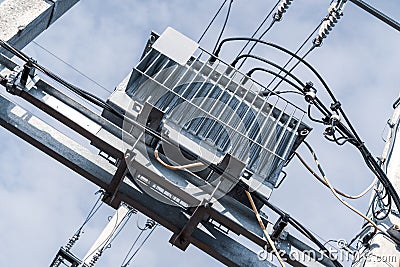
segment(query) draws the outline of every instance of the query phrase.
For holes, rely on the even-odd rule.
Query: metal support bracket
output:
[[[184,251],[185,251],[190,244],[189,238],[197,227],[200,222],[203,221],[207,220],[209,217],[208,208],[209,210],[209,204],[205,203],[205,201],[203,201],[195,210],[192,215],[178,234],[174,233],[170,239],[169,241],[170,243]]]
[[[105,190],[106,191],[102,200],[104,202],[116,209],[120,206],[120,201],[116,200],[116,196],[123,181],[128,171],[127,164],[125,159],[121,159],[119,163],[117,170],[114,175],[111,181]],[[126,157],[130,157],[131,156],[127,153],[126,152]]]

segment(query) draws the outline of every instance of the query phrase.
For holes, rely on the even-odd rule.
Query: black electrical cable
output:
[[[377,191],[374,196],[372,202],[372,213],[373,217],[377,220],[383,220],[387,218],[391,211],[391,207],[392,203],[390,196],[387,194],[386,190],[383,191],[385,191],[383,196],[380,196],[381,192]],[[387,203],[384,202],[384,200],[387,196]],[[376,209],[379,208],[378,210]]]
[[[312,118],[311,111],[311,106],[313,105],[309,104],[307,109],[307,113],[308,117],[311,121],[323,124],[325,124],[325,122],[321,120],[317,119],[316,120],[313,116]]]
[[[215,51],[215,50],[220,42],[221,39],[227,25],[230,15],[232,5],[233,1],[234,0],[230,0],[230,2],[228,8],[228,9],[224,23],[218,38],[213,51]]]
[[[254,38],[259,31],[261,29],[268,19],[272,14],[273,12],[277,7],[281,1],[282,0],[278,0],[276,4],[274,6],[266,16],[260,24],[256,30],[252,35],[251,38]],[[242,48],[238,54],[237,57],[240,56],[250,43],[252,41],[248,41]]]
[[[338,109],[342,115],[346,122],[350,128],[351,132],[340,122],[337,127],[347,135],[350,140],[356,140],[349,142],[356,146],[362,155],[367,165],[371,170],[378,178],[382,183],[382,184],[392,197],[397,209],[400,211],[400,199],[395,189],[386,175],[377,163],[358,135],[348,118],[341,107],[339,105]],[[267,42],[257,39],[245,37],[233,37],[224,39],[216,50],[213,57],[209,60],[213,63],[221,50],[222,46],[225,42],[234,41],[247,41],[249,40],[265,44],[265,45],[273,47],[290,55],[299,60],[311,70],[317,77],[321,82],[324,87],[334,102],[335,103],[339,103],[326,83],[319,73],[306,61],[301,58],[290,51],[276,44]],[[322,103],[317,99],[315,105],[319,108],[323,109],[330,114],[330,113]]]
[[[199,44],[203,38],[208,31],[211,26],[214,22],[217,17],[228,0],[225,0],[217,11],[213,18],[212,18],[210,22],[202,34],[198,41]]]
[[[308,42],[314,35],[317,32],[320,27],[322,23],[322,20],[321,22],[312,32],[300,46],[295,52],[295,55],[297,55],[301,50]],[[283,67],[285,69],[291,63],[294,58],[292,55],[288,61],[287,61]],[[276,77],[265,87],[269,88],[276,79]],[[292,71],[291,69],[290,73]]]
[[[282,170],[281,173],[283,173],[283,175],[284,175],[281,179],[274,187],[276,189],[278,189],[286,178],[287,177],[287,173],[286,172]]]
[[[313,45],[301,58],[304,60],[315,48],[316,46]],[[297,61],[295,65],[293,65],[292,69],[291,67],[288,73],[290,73],[302,62],[298,61]],[[280,80],[274,87],[272,90],[273,91],[277,89],[282,82],[282,80]]]
[[[269,60],[262,57],[250,54],[243,54],[235,59],[230,65],[231,65],[231,67],[235,68],[235,66],[241,59],[246,58],[252,58],[270,65],[278,69],[282,72],[287,73],[289,77],[293,79],[302,87],[299,91],[303,93],[304,92],[303,88],[305,87],[305,84],[298,78],[294,75],[290,73],[277,64]],[[247,76],[251,77],[252,74],[256,71],[264,71],[264,69],[259,67],[256,67],[247,72]],[[284,79],[283,76],[278,75],[280,76],[280,78]],[[296,88],[297,89],[298,85]]]
[[[278,74],[277,72],[272,71],[268,69],[262,68],[255,68],[250,71],[262,71],[271,74],[275,76],[277,76],[290,85],[298,90],[300,94],[303,89],[291,81]],[[259,92],[262,94],[260,95],[269,95],[270,93],[274,94],[274,92],[273,91],[269,92],[268,91]],[[246,74],[250,77],[252,75]],[[278,94],[277,92],[276,94]]]
[[[299,222],[292,217],[288,214],[281,210],[277,207],[272,204],[262,195],[258,192],[256,191],[252,193],[256,196],[257,200],[258,199],[274,212],[281,216],[287,216],[288,220],[288,221],[292,226],[306,237],[311,241],[318,246],[321,251],[323,251],[336,267],[342,267],[342,266],[337,260],[333,260],[334,258],[326,247],[308,230]]]
[[[276,20],[274,18],[273,20],[269,26],[258,38],[258,39],[262,39],[268,32],[273,26],[275,24]],[[248,54],[249,54],[253,51],[257,44],[256,41],[252,46],[247,53]],[[247,59],[248,58],[245,58],[238,67],[237,69],[239,69],[243,66]],[[238,56],[243,52],[241,51]]]

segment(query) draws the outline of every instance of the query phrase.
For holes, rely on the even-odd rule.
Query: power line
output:
[[[213,51],[215,51],[221,39],[227,25],[230,15],[231,9],[233,2],[233,0],[230,0],[229,7],[228,5],[228,10],[226,15],[224,23],[218,38]]]
[[[213,18],[212,18],[210,22],[206,28],[203,32],[201,36],[198,41],[199,44],[203,38],[208,31],[209,29],[212,25],[217,17],[228,0],[225,0],[217,11]]]
[[[278,0],[271,10],[270,11],[265,17],[261,23],[260,23],[258,27],[252,35],[251,38],[254,38],[259,31],[263,26],[269,18],[273,12],[279,4],[281,1],[282,0]],[[250,43],[250,41],[247,41],[247,42],[242,48],[238,54],[237,57],[240,56]]]
[[[93,79],[88,76],[84,73],[69,63],[58,56],[56,55],[48,49],[43,46],[35,41],[32,41],[32,43],[33,43],[40,48],[64,64],[90,81],[105,91],[111,94],[112,92],[104,86],[99,83]]]
[[[150,237],[155,230],[157,228],[158,224],[155,224],[151,229],[151,230],[142,242],[135,251],[125,264],[124,264],[120,267],[125,267],[129,265],[132,260],[137,254],[140,250]],[[143,231],[142,232],[143,234]],[[132,247],[133,249],[133,246]]]
[[[300,46],[296,51],[294,54],[297,55],[302,49],[309,41],[319,28],[321,26],[322,22],[312,31],[312,32]],[[283,67],[284,69],[291,63],[294,58],[292,55],[288,61],[287,61]],[[269,89],[269,88],[272,84],[277,78],[278,77],[274,77],[271,81],[266,87]],[[298,65],[300,61],[298,61],[298,63],[293,68],[289,70],[289,73],[291,73],[294,69]],[[278,85],[273,88],[272,91],[276,90],[277,88],[280,84],[282,80],[278,83]],[[302,58],[304,59],[307,54]],[[286,73],[284,77],[288,76],[287,75]],[[280,75],[280,72],[279,73]]]

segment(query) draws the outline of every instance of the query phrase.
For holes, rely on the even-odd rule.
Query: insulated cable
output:
[[[227,25],[230,15],[232,5],[233,1],[234,0],[230,0],[230,2],[228,8],[228,9],[224,23],[218,38],[213,51],[215,51],[215,50],[217,47],[221,39]]]
[[[210,22],[202,34],[198,41],[199,44],[203,38],[208,31],[211,26],[214,22],[217,17],[228,0],[225,0],[217,11],[213,18],[212,18]]]
[[[360,152],[368,168],[376,175],[390,195],[392,197],[398,211],[400,211],[400,198],[395,188],[381,168],[377,163],[361,139],[345,113],[340,104],[327,84],[321,76],[308,62],[281,46],[261,40],[247,37],[233,37],[231,38],[227,38],[222,41],[212,57],[210,59],[211,64],[214,60],[215,61],[224,43],[232,41],[246,41],[250,40],[256,42],[258,42],[277,49],[290,55],[301,61],[305,65],[313,72],[322,84],[338,109],[342,115],[347,124],[350,129],[350,131],[340,122],[337,127],[346,134],[351,142]],[[314,104],[322,111],[331,115],[331,113],[317,97]]]
[[[266,228],[259,214],[255,205],[252,197],[250,193],[246,190],[245,192],[247,196],[253,210],[260,226],[273,252],[277,258],[281,266],[284,267],[286,266],[279,253],[274,243],[266,229]]]
[[[190,163],[192,164],[180,165],[176,166],[170,165],[164,162],[159,156],[158,148],[154,150],[154,155],[157,161],[162,165],[168,169],[173,170],[180,170],[187,169],[191,168],[204,166],[204,163],[200,162]]]
[[[376,177],[373,182],[363,191],[360,194],[356,195],[351,195],[344,193],[341,191],[335,188],[336,193],[346,198],[351,199],[358,199],[364,196],[377,184],[378,180]],[[298,152],[295,152],[295,154],[300,161],[304,166],[316,179],[327,187],[329,188],[329,186],[327,182],[316,173],[301,156]]]
[[[314,159],[315,163],[325,182],[334,195],[341,203],[367,221],[375,228],[374,233],[375,233],[380,230],[379,229],[375,222],[374,222],[369,218],[361,212],[356,209],[349,204],[340,197],[335,189],[331,184],[321,166],[319,162],[315,152],[309,144],[305,141],[303,141],[306,146],[311,153]]]

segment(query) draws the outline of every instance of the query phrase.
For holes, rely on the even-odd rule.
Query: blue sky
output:
[[[0,211],[3,217],[0,221],[0,266],[41,266],[48,265],[60,246],[64,245],[81,223],[96,199],[94,193],[98,189],[73,172],[3,129],[0,129],[1,140],[0,145]],[[137,62],[151,30],[160,33],[170,25],[196,41],[222,1],[154,0],[144,1],[128,0],[86,0],[81,2],[40,36],[36,41],[111,91],[129,72]],[[343,17],[325,41],[322,47],[315,50],[308,58],[326,80],[337,96],[362,138],[375,156],[379,156],[383,148],[382,132],[392,113],[392,104],[399,95],[399,73],[398,69],[400,34],[349,2]],[[271,201],[288,212],[326,240],[343,238],[349,240],[359,230],[362,220],[338,202],[329,191],[314,180],[294,158],[287,169],[288,177],[281,187],[272,194]],[[363,190],[374,178],[364,164],[360,154],[351,146],[338,147],[324,140],[321,126],[309,123],[314,129],[309,138],[310,143],[314,146],[327,173],[335,185],[343,191],[355,194]],[[328,12],[329,1],[294,0],[281,22],[277,23],[265,38],[294,51]],[[171,233],[159,228],[131,266],[155,267],[162,266],[221,266],[214,260],[192,246],[184,253],[167,243]],[[234,0],[232,12],[224,37],[250,35],[276,1],[249,0]],[[70,69],[34,44],[30,44],[24,51],[52,70],[68,80],[106,99],[109,93]],[[119,238],[100,260],[97,266],[118,266],[138,232],[135,221],[131,220]],[[104,206],[87,227],[74,252],[82,257],[107,222],[107,217],[113,214],[113,209]],[[380,9],[400,21],[400,3],[396,0],[386,0],[373,4]],[[210,51],[213,47],[223,19],[220,15],[201,45]],[[259,45],[255,52],[260,55],[276,59],[282,64],[286,59]],[[236,54],[237,45],[232,44],[220,53],[224,60],[231,61]],[[369,197],[351,203],[362,211],[367,209]],[[313,79],[303,68],[294,72],[306,80]],[[324,91],[320,89],[318,93],[326,104],[330,103]],[[268,82],[270,78],[261,75],[256,77],[262,82]],[[306,150],[300,147],[300,151],[311,162]],[[33,110],[25,103],[26,109]]]

